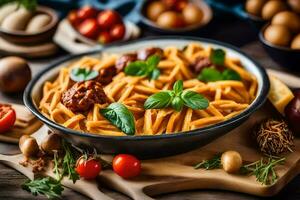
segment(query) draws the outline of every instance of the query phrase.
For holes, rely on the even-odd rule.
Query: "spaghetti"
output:
[[[135,121],[135,135],[154,135],[175,133],[187,131],[215,124],[231,118],[241,113],[249,106],[256,96],[257,88],[257,82],[256,78],[242,67],[239,60],[226,57],[224,67],[233,70],[239,74],[242,80],[241,81],[229,80],[224,80],[206,83],[196,79],[197,75],[189,67],[199,56],[204,57],[210,57],[212,48],[204,48],[200,45],[195,43],[191,43],[182,51],[175,47],[168,47],[163,50],[164,57],[159,62],[158,67],[161,73],[157,80],[149,80],[149,78],[141,76],[128,76],[124,72],[120,72],[114,76],[112,81],[104,87],[104,91],[110,102],[119,102],[125,105],[133,114]],[[68,66],[61,68],[58,77],[52,82],[46,82],[43,87],[43,96],[40,102],[39,109],[44,115],[57,123],[74,130],[104,135],[121,136],[125,134],[113,125],[99,113],[100,109],[105,108],[110,104],[94,104],[92,109],[87,112],[79,113],[73,112],[61,103],[62,94],[68,89],[70,82],[70,71],[74,68],[87,68],[99,71],[100,70],[114,65],[118,55],[110,54],[104,54],[101,59],[90,57],[84,57]],[[183,80],[183,87],[201,94],[209,100],[209,107],[204,110],[193,110],[185,106],[179,113],[171,108],[144,110],[144,103],[149,96],[163,90],[170,90],[176,80]]]

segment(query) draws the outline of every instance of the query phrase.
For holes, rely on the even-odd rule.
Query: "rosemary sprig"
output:
[[[1,0],[0,3],[0,7],[6,4],[13,3],[15,2],[18,6],[18,7],[22,6],[26,9],[30,11],[34,11],[36,9],[37,5],[37,0]]]
[[[278,176],[276,173],[274,168],[279,164],[284,164],[285,158],[270,157],[266,159],[264,159],[262,158],[261,160],[245,165],[241,168],[241,173],[246,174],[254,175],[255,176],[257,181],[264,185],[271,185],[277,181],[278,177]]]
[[[44,195],[48,198],[50,199],[59,198],[62,193],[62,192],[64,189],[59,181],[49,177],[45,177],[47,178],[42,178],[33,180],[29,180],[25,182],[22,186],[23,189],[27,191],[32,193],[35,196],[40,195]]]
[[[213,158],[208,160],[204,160],[196,165],[195,164],[194,169],[198,169],[203,168],[207,170],[216,169],[218,169],[222,167],[221,162],[221,154],[217,154],[216,156],[215,154]]]

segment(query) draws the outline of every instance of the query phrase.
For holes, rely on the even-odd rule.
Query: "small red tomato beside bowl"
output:
[[[4,104],[0,104],[0,133],[3,133],[7,131],[11,128],[12,128],[16,120],[16,113],[14,109],[9,105]]]
[[[126,30],[124,23],[121,16],[116,11],[110,10],[106,10],[100,11],[90,6],[85,6],[76,11],[71,11],[68,16],[68,20],[75,30],[79,32],[83,36],[86,38],[96,42],[96,41],[103,44],[107,44],[112,42],[121,40],[124,38]]]
[[[129,179],[135,177],[139,175],[141,171],[141,162],[135,157],[131,155],[127,154],[120,154],[116,156],[115,156],[113,160],[112,165],[114,172],[124,179]]]
[[[95,179],[98,176],[102,169],[101,164],[99,161],[93,158],[89,158],[87,159],[83,157],[85,156],[81,156],[77,161],[76,166],[76,171],[79,175],[81,177],[87,180]]]

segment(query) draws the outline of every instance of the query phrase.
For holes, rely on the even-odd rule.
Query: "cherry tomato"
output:
[[[110,33],[111,37],[115,40],[120,40],[124,38],[125,32],[125,26],[122,24],[118,24],[114,26],[113,26],[110,31]]]
[[[69,12],[68,17],[69,22],[75,27],[76,27],[80,24],[82,20],[79,19],[77,15],[77,11],[75,10],[73,10]]]
[[[108,31],[104,31],[100,33],[98,37],[98,42],[100,42],[102,44],[107,44],[113,41],[112,37],[111,36]]]
[[[85,20],[79,25],[78,30],[83,36],[93,39],[95,39],[95,38],[97,35],[99,31],[99,26],[98,28],[97,22],[96,20],[91,18],[92,19],[87,19]]]
[[[139,160],[135,157],[131,155],[125,154],[120,154],[113,158],[113,164],[112,164],[114,172],[123,178],[128,179],[128,178],[132,178],[139,175],[141,171],[141,164]]]
[[[0,133],[3,133],[11,128],[14,124],[16,120],[16,113],[15,111],[10,105],[0,104]]]
[[[88,180],[91,179],[95,179],[101,171],[102,167],[100,162],[92,158],[87,159],[87,161],[84,157],[80,157],[77,162],[76,165],[76,171],[80,176],[81,177]]]
[[[98,24],[101,28],[102,29],[108,29],[112,27],[112,26],[121,22],[122,20],[121,16],[116,12],[112,10],[106,10],[99,13],[97,18]]]
[[[81,8],[77,11],[77,16],[80,20],[84,21],[83,20],[91,18],[96,18],[98,13],[98,11],[94,8],[90,6],[85,6]]]

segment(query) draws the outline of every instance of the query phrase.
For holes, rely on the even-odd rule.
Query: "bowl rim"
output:
[[[265,103],[269,91],[270,85],[269,79],[265,70],[263,67],[247,55],[238,48],[232,45],[222,42],[210,39],[194,37],[182,36],[157,36],[153,37],[147,37],[140,39],[132,41],[128,41],[106,47],[100,49],[78,54],[69,55],[58,60],[52,63],[37,74],[29,83],[26,88],[24,92],[23,99],[25,105],[37,118],[47,125],[66,134],[69,134],[89,138],[105,139],[109,140],[122,141],[143,140],[164,139],[182,137],[186,137],[195,136],[199,134],[209,134],[209,132],[217,129],[221,129],[227,126],[233,126],[237,122],[247,118]],[[186,40],[192,40],[200,42],[204,42],[217,45],[223,46],[227,48],[231,49],[244,56],[254,64],[262,78],[262,86],[260,92],[256,97],[251,105],[245,110],[239,114],[228,120],[209,126],[201,128],[188,131],[175,133],[158,135],[128,136],[117,136],[99,135],[86,132],[82,132],[67,128],[49,119],[45,116],[38,110],[34,104],[32,97],[32,90],[35,84],[40,78],[44,74],[48,71],[58,66],[62,63],[84,56],[102,52],[111,47],[120,46],[120,45],[125,46],[128,44],[138,43],[140,42],[152,40],[169,40],[167,39]]]
[[[36,11],[34,12],[41,12],[50,16],[51,18],[51,20],[49,24],[48,24],[38,32],[29,33],[24,31],[11,31],[3,30],[0,26],[0,33],[12,36],[21,37],[32,37],[37,36],[49,31],[50,30],[57,25],[58,21],[58,16],[55,10],[49,7],[39,5],[39,6],[36,7]]]
[[[141,18],[141,22],[154,29],[161,32],[177,34],[175,33],[183,33],[199,29],[204,27],[210,23],[212,21],[213,17],[213,12],[209,4],[204,1],[200,0],[197,4],[196,6],[202,9],[206,9],[209,14],[209,18],[208,18],[207,22],[203,23],[198,23],[193,25],[185,26],[187,27],[173,28],[164,28],[158,25],[154,22],[146,17],[144,12],[145,6],[151,1],[149,0],[143,0],[142,4],[139,8],[139,11],[138,11]]]
[[[261,30],[259,32],[259,40],[265,45],[271,48],[275,49],[289,52],[293,52],[300,53],[300,49],[294,49],[287,47],[276,45],[269,42],[264,38],[264,33],[267,27],[271,25],[271,22],[270,22],[266,24],[261,28]]]

